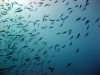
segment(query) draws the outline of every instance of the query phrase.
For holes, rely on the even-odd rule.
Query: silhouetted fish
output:
[[[65,31],[61,34],[63,34],[67,33],[67,31]]]
[[[68,67],[73,64],[71,63],[70,63],[66,66]]]
[[[68,13],[71,14],[73,10],[72,10]]]
[[[85,24],[85,25],[89,23],[89,20],[87,20]]]
[[[82,20],[82,21],[86,19],[86,18],[85,16]]]
[[[89,32],[87,32],[85,36],[85,37],[88,36]]]
[[[72,43],[71,41],[69,46],[73,45],[72,44]]]
[[[57,46],[58,48],[59,44],[58,44],[55,45],[55,51]]]
[[[18,12],[20,12],[24,9],[19,9],[21,10],[16,10],[15,13]]]
[[[87,31],[89,28],[89,24],[87,27]]]
[[[68,5],[70,3],[68,2],[66,5]]]
[[[44,7],[46,6],[50,6],[52,4],[45,4]]]
[[[81,33],[79,33],[76,38],[76,39],[79,38],[80,34]]]
[[[66,1],[64,0],[63,0],[62,3]]]
[[[75,20],[78,21],[82,18],[80,17]]]
[[[99,18],[97,18],[97,21],[96,19],[95,23],[99,21]]]
[[[70,38],[70,41],[73,37],[72,35]]]
[[[47,64],[50,63],[51,60],[49,60]]]
[[[55,35],[57,35],[61,34],[61,32],[59,32]]]
[[[57,0],[54,2],[57,3],[59,1]]]
[[[75,8],[79,6],[77,5],[76,5]]]
[[[79,50],[79,47],[76,51],[76,54]]]
[[[82,6],[82,4],[81,4],[79,8],[83,7]]]
[[[63,45],[62,48],[65,48],[66,45]]]
[[[73,8],[68,8],[68,10],[72,9]]]
[[[54,70],[54,68],[49,67],[47,68],[51,70],[51,74]]]

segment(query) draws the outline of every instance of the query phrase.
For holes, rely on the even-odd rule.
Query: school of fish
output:
[[[88,0],[84,0],[84,3],[77,3],[79,1],[77,0],[33,0],[29,0],[27,5],[21,4],[16,1],[12,1],[8,0],[8,2],[5,0],[1,0],[2,4],[0,4],[0,64],[2,64],[2,66],[0,66],[0,75],[46,75],[54,75],[53,72],[57,69],[56,67],[57,65],[53,63],[56,61],[60,63],[64,61],[63,60],[61,61],[60,62],[58,58],[55,58],[59,56],[62,59],[65,59],[67,63],[65,64],[64,64],[66,69],[67,69],[72,66],[73,66],[74,63],[71,61],[67,61],[66,57],[64,58],[58,55],[62,52],[67,53],[68,50],[69,52],[73,50],[76,55],[78,54],[81,49],[80,49],[79,45],[75,45],[77,46],[74,45],[79,43],[73,41],[80,41],[81,37],[83,39],[87,39],[88,36],[90,36],[90,30],[91,30],[93,26],[90,25],[91,21],[87,16],[78,16],[78,15],[75,17],[72,15],[77,12],[75,11],[78,10],[83,13],[86,11],[90,3],[90,1]],[[58,7],[56,6],[61,6],[58,4],[62,4],[62,6],[65,6],[64,10],[67,12],[59,13],[61,9],[63,10],[63,8]],[[99,22],[100,24],[99,18],[98,16],[95,20],[94,18],[94,22],[92,21],[93,24],[97,24]],[[71,2],[75,2],[78,4],[72,6],[70,8]],[[97,26],[100,30],[100,25],[94,25],[95,28]],[[81,27],[84,28],[83,33],[81,33]],[[53,10],[48,7],[53,7],[51,6],[55,5]],[[75,31],[79,29],[80,31],[77,32]],[[48,14],[50,13],[54,14],[52,15]],[[70,17],[73,17],[73,19],[70,19]],[[8,63],[9,63],[9,65],[5,65]],[[62,44],[60,43],[62,40]]]

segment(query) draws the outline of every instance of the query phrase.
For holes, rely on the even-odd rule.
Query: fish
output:
[[[45,21],[45,19],[46,13],[43,17],[43,21]]]
[[[52,5],[50,4],[45,4],[44,7]]]
[[[13,1],[13,3],[18,5],[19,4],[15,1]]]
[[[29,5],[33,3],[31,2],[30,2]]]
[[[86,19],[86,18],[85,16],[82,20],[82,21]]]
[[[29,61],[30,60],[30,56],[29,58],[26,58],[26,61]]]
[[[66,1],[64,0],[63,0],[62,3]]]
[[[39,56],[34,58],[32,58],[38,61],[40,61],[41,57]]]
[[[61,34],[61,32],[59,32],[55,35],[57,35]]]
[[[44,58],[47,59],[48,55]]]
[[[67,17],[63,18],[63,23],[68,17],[70,16],[65,16]]]
[[[97,21],[96,19],[95,23],[99,21],[99,18],[97,18]]]
[[[35,10],[36,11],[38,8],[35,9]]]
[[[6,15],[7,13],[7,11],[2,11],[1,13],[2,15]]]
[[[79,6],[77,5],[76,5],[75,8]]]
[[[23,18],[25,18],[23,17],[25,16],[21,17],[21,14],[18,18],[19,20]]]
[[[79,33],[76,38],[76,39],[79,38],[80,34],[81,33]]]
[[[17,25],[24,25],[22,23],[18,23]]]
[[[63,24],[63,23],[59,26],[61,27]]]
[[[18,54],[23,50],[20,50],[16,53]]]
[[[51,21],[55,21],[55,19],[48,19]]]
[[[87,31],[89,28],[89,24],[87,27]]]
[[[1,30],[0,33],[5,32],[7,31],[5,30]]]
[[[79,50],[79,47],[76,51],[76,54]]]
[[[18,5],[18,3],[14,1],[12,3],[11,1],[12,6],[12,8],[14,4]]]
[[[15,10],[20,10],[22,8],[19,7]]]
[[[73,64],[71,63],[70,63],[66,65],[68,66],[66,67],[68,67]]]
[[[83,6],[85,7],[90,4],[88,3],[87,3]]]
[[[27,17],[29,18],[31,15],[31,14]]]
[[[61,49],[59,48],[58,48],[57,52]]]
[[[48,28],[53,28],[53,26],[52,26]]]
[[[27,48],[29,46],[26,45],[21,48]]]
[[[38,3],[34,2],[32,3],[36,4]]]
[[[38,4],[43,4],[43,2],[38,2]]]
[[[89,32],[87,32],[85,36],[85,37],[88,36]]]
[[[66,45],[63,45],[62,48],[65,48]]]
[[[71,14],[73,10],[72,10],[68,13]]]
[[[1,69],[0,70],[1,71],[6,70],[3,68]]]
[[[54,2],[57,3],[59,1],[57,0]]]
[[[67,31],[65,31],[61,34],[63,34],[67,33]]]
[[[46,41],[42,42],[42,44],[46,43],[44,42]]]
[[[51,60],[49,60],[47,64],[51,62]]]
[[[42,66],[44,62],[44,59],[41,63]]]
[[[47,45],[47,42],[45,42],[44,46]]]
[[[13,35],[6,35],[9,36],[15,36]]]
[[[73,37],[72,35],[70,38],[70,41]]]
[[[18,12],[20,12],[24,9],[19,9],[21,10],[16,10],[15,13]]]
[[[48,52],[46,50],[43,55],[44,55]]]
[[[86,10],[86,7],[85,7],[82,11]]]
[[[68,10],[72,9],[73,8],[68,8]]]
[[[41,33],[39,32],[35,35],[39,35]]]
[[[82,4],[81,4],[79,8],[83,7],[82,6]]]
[[[54,68],[48,67],[49,70],[51,70],[51,74],[54,70]]]
[[[55,51],[57,46],[58,48],[59,44],[58,44],[55,45]]]
[[[52,46],[50,47],[48,48],[50,49],[54,47]]]
[[[72,43],[71,41],[69,46],[73,45],[72,44]]]
[[[75,20],[78,21],[82,18],[80,17]]]
[[[69,32],[69,34],[70,36],[71,32]]]
[[[68,31],[71,32],[73,30],[71,29]]]
[[[70,3],[68,2],[66,5],[68,5]]]
[[[61,20],[61,17],[65,14],[61,14],[60,18]]]
[[[85,23],[85,25],[89,23],[89,21],[88,19]]]

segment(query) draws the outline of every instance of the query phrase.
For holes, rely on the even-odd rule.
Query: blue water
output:
[[[15,0],[0,0],[0,75],[100,75],[100,1],[98,0]]]

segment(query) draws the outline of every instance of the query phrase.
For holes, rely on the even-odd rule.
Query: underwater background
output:
[[[100,19],[100,0],[0,0],[0,75],[100,75]]]

